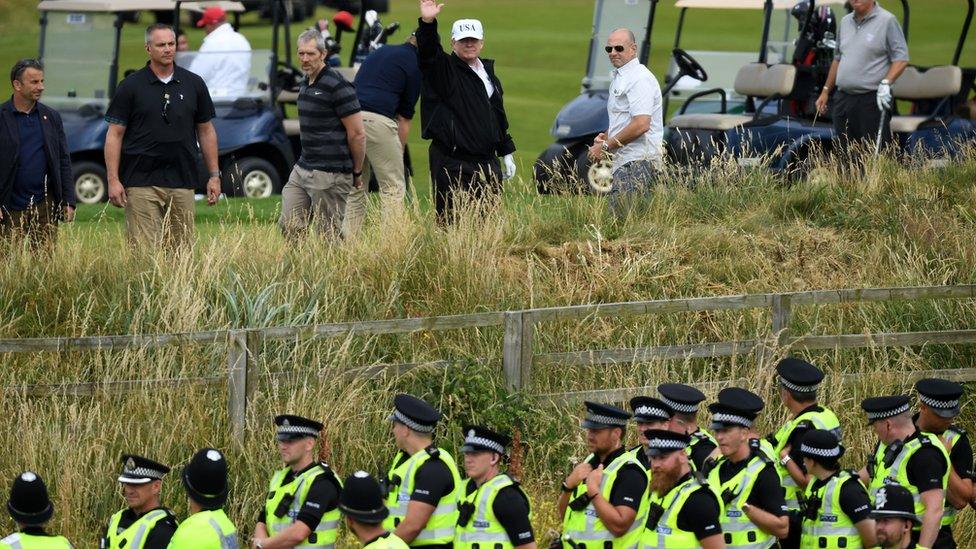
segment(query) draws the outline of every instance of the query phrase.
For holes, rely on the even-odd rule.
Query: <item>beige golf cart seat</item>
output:
[[[786,64],[767,65],[763,63],[750,63],[740,68],[735,78],[734,89],[739,94],[760,99],[775,96],[785,97],[790,94],[794,85],[796,70],[794,66]],[[695,114],[680,114],[672,117],[668,122],[668,126],[676,129],[727,130],[746,124],[754,119],[754,114],[693,113]]]
[[[956,66],[938,66],[930,68],[923,72],[910,65],[895,82],[892,86],[893,98],[912,101],[925,100],[936,100],[954,96],[959,93],[962,83],[962,70]],[[896,133],[911,133],[917,130],[925,122],[936,120],[936,116],[893,116],[891,120],[891,130]]]

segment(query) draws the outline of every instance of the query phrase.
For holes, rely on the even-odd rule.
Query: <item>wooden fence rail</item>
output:
[[[247,407],[260,383],[259,354],[266,340],[315,340],[366,335],[383,335],[493,327],[503,327],[502,372],[508,389],[519,392],[530,387],[533,367],[544,365],[571,366],[755,354],[758,365],[769,363],[777,349],[822,349],[976,343],[976,329],[933,331],[823,335],[790,334],[792,308],[801,306],[854,303],[976,298],[976,285],[825,290],[597,304],[431,317],[337,323],[319,325],[217,330],[189,333],[10,339],[0,339],[0,353],[59,352],[89,350],[144,349],[190,345],[220,345],[226,350],[228,422],[234,439],[243,440]],[[768,336],[749,340],[708,342],[638,348],[585,350],[540,354],[534,354],[534,335],[543,323],[587,320],[597,318],[745,309],[768,309],[772,318]],[[168,386],[186,383],[206,384],[223,382],[220,377],[154,379],[5,387],[5,392],[19,392],[37,397],[50,394],[91,395],[101,391],[120,393],[148,386]],[[400,373],[421,366],[446,367],[454,363],[448,359],[424,363],[368,365],[354,370],[355,375],[371,377],[390,372]],[[587,396],[617,400],[631,388],[559,393],[569,401]],[[959,380],[976,381],[976,368],[940,372]],[[299,376],[301,372],[285,372],[270,375]],[[475,362],[485,363],[489,360],[481,357]]]

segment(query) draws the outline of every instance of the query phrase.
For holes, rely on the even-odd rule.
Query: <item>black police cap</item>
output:
[[[647,429],[643,433],[648,442],[645,446],[648,455],[653,456],[658,456],[677,451],[682,451],[689,447],[691,442],[691,437],[688,435],[667,430],[653,429]]]
[[[121,461],[123,466],[122,471],[118,478],[118,482],[129,484],[145,484],[157,480],[162,480],[165,474],[170,473],[170,468],[165,465],[144,457],[136,455],[127,454],[121,456]]]
[[[801,359],[795,358],[785,358],[778,363],[776,368],[780,384],[791,391],[799,393],[811,393],[816,391],[824,376],[823,372],[815,366]]]
[[[667,404],[677,413],[694,413],[698,411],[700,403],[706,399],[705,395],[697,389],[688,385],[676,383],[667,383],[658,385],[658,391],[662,398],[662,401]]]
[[[867,398],[862,401],[861,406],[866,413],[869,424],[878,420],[890,418],[910,411],[909,402],[909,397],[905,395],[893,395]]]
[[[960,400],[964,391],[962,385],[951,381],[934,378],[926,378],[918,381],[915,388],[919,394],[919,400],[939,416],[947,419],[955,417],[960,413],[961,404]]]
[[[394,410],[388,419],[405,425],[412,430],[421,433],[431,433],[435,430],[437,422],[442,418],[441,413],[425,401],[408,394],[397,394],[394,399]]]
[[[276,436],[277,440],[281,441],[296,440],[309,437],[318,437],[324,426],[321,422],[295,415],[290,415],[286,414],[276,416],[273,421],[277,427]]]
[[[633,412],[633,419],[638,422],[645,422],[668,421],[674,414],[673,409],[661,400],[656,398],[643,396],[639,396],[631,399],[629,404]]]
[[[42,478],[34,472],[28,471],[20,474],[13,481],[7,507],[9,513],[15,522],[29,526],[39,526],[50,520],[53,515],[53,505],[50,500],[46,486]]]
[[[618,427],[625,427],[632,414],[614,406],[589,401],[585,401],[586,414],[585,419],[581,421],[581,428],[588,429],[606,429]]]
[[[914,500],[909,490],[900,484],[885,484],[875,494],[874,508],[871,512],[871,517],[875,519],[892,518],[898,518],[910,520],[916,524],[922,524],[915,512]]]
[[[835,434],[827,430],[815,429],[805,433],[801,440],[800,450],[800,454],[821,463],[835,463],[844,455],[845,449]]]
[[[184,487],[189,497],[206,509],[214,509],[223,506],[227,498],[228,492],[228,466],[225,458],[219,450],[212,448],[204,448],[195,453],[188,464],[183,468],[182,479]]]
[[[708,408],[712,415],[712,429],[719,429],[734,426],[750,428],[759,413],[765,407],[762,399],[757,395],[745,389],[739,388],[726,388],[719,393],[717,402],[710,404]]]
[[[369,524],[380,524],[389,515],[380,486],[376,479],[364,471],[359,470],[347,477],[343,485],[343,489],[340,493],[338,505],[340,512],[359,522]]]
[[[462,453],[466,453],[486,451],[491,451],[502,455],[506,455],[506,449],[511,440],[508,436],[494,431],[486,427],[480,426],[467,425],[463,427],[464,441],[460,451]]]

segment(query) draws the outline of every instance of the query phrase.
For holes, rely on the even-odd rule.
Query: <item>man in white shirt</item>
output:
[[[226,12],[220,6],[212,6],[205,9],[202,17],[197,23],[197,27],[204,27],[207,33],[197,54],[191,63],[189,70],[201,76],[207,84],[213,99],[223,98],[234,99],[246,93],[251,65],[251,47],[247,39],[236,31],[226,20]]]
[[[662,94],[658,83],[653,75],[639,60],[635,36],[629,29],[621,28],[612,32],[608,38],[606,48],[610,62],[615,67],[607,104],[609,123],[608,131],[597,136],[589,150],[590,160],[597,161],[608,155],[612,158],[613,186],[610,199],[611,207],[615,209],[623,195],[647,190],[653,181],[655,168],[663,159],[663,145]]]

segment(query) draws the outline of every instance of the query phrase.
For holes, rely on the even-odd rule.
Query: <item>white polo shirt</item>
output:
[[[613,151],[613,172],[631,161],[642,160],[651,160],[659,163],[663,157],[663,138],[662,97],[660,86],[651,72],[636,58],[619,68],[612,71],[613,79],[610,87],[607,107],[609,119],[608,139],[624,129],[631,121],[633,117],[640,115],[648,115],[652,118],[649,130],[635,140]]]
[[[251,69],[251,47],[247,39],[241,34],[235,31],[229,23],[224,23],[205,37],[197,54],[188,69],[201,76],[207,84],[212,98],[237,98],[246,91]]]

